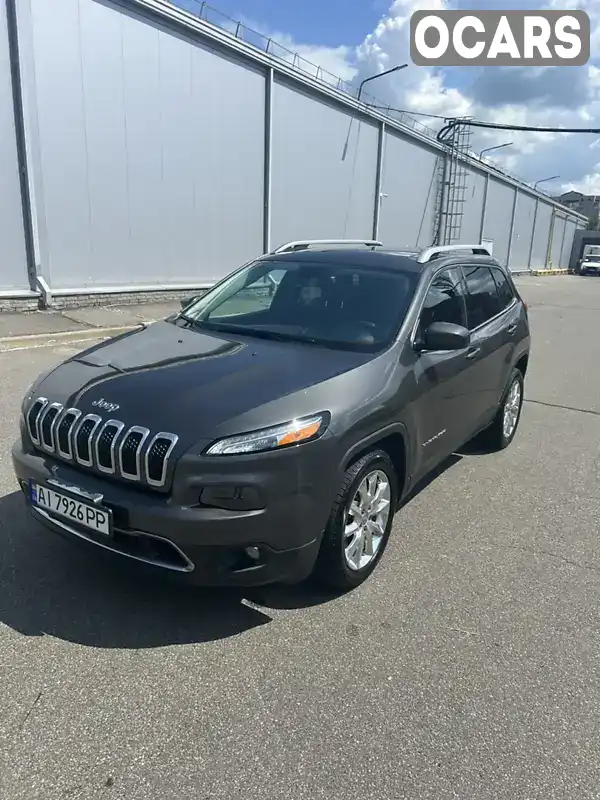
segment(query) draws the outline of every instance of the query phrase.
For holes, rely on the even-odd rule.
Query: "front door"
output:
[[[470,361],[467,357],[468,347],[457,351],[415,351],[414,373],[416,385],[415,401],[413,410],[417,433],[416,441],[417,459],[416,477],[421,477],[432,469],[464,442],[473,412],[471,388],[469,382]],[[426,295],[415,337],[415,343],[419,343],[426,328],[434,322],[447,322],[467,327],[463,280],[460,269],[444,268],[433,277]]]

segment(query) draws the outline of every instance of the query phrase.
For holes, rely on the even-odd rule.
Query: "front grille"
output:
[[[26,425],[32,442],[39,449],[53,453],[60,458],[105,474],[159,488],[165,487],[168,474],[169,459],[179,439],[175,434],[161,431],[152,436],[149,429],[138,426],[126,427],[122,421],[111,419],[104,421],[96,414],[83,415],[78,408],[64,408],[58,403],[50,403],[46,397],[35,398],[25,416]]]

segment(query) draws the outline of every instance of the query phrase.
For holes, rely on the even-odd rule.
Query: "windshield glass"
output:
[[[183,312],[184,319],[195,328],[277,339],[284,339],[346,349],[373,351],[383,348],[393,341],[406,314],[418,280],[418,273],[342,264],[269,260],[255,262],[238,271]]]
[[[589,255],[584,258],[584,261],[591,262],[596,262],[596,263],[600,261],[600,255]]]

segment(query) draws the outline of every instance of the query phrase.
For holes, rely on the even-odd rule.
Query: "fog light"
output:
[[[246,555],[253,560],[257,561],[260,557],[260,551],[258,547],[254,546],[250,546],[245,548]]]

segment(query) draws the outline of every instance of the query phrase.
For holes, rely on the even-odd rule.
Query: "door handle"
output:
[[[518,326],[517,325],[516,323],[512,324],[507,328],[507,330],[508,334],[512,335],[516,330]]]
[[[480,352],[481,348],[478,346],[473,346],[468,349],[466,356],[467,359],[472,359]]]

